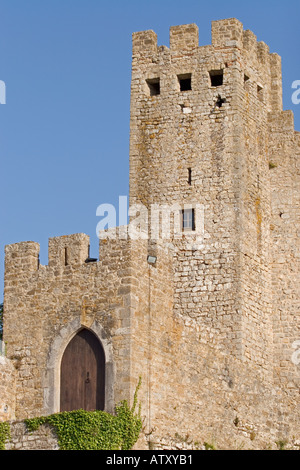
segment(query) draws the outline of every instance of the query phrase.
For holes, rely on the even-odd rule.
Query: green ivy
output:
[[[137,402],[137,393],[141,383],[141,379],[134,395],[133,405],[131,409],[126,401],[122,401],[116,408],[116,414],[113,415],[103,411],[92,411],[78,410],[67,412],[63,412],[44,417],[39,417],[25,420],[28,430],[34,432],[41,424],[47,424],[53,427],[57,435],[59,448],[62,450],[130,450],[138,439],[142,426],[140,411],[136,412],[135,410]]]
[[[10,426],[8,422],[0,422],[0,450],[5,450],[5,444],[10,438]]]

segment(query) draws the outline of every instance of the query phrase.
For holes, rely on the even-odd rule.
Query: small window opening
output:
[[[257,92],[258,98],[262,103],[263,99],[263,87],[259,85],[257,85]]]
[[[152,79],[146,80],[150,92],[150,96],[160,95],[160,79],[158,78],[154,78],[156,79]]]
[[[222,98],[219,94],[216,102],[216,106],[220,108],[221,108],[224,103],[226,103],[226,98]]]
[[[213,70],[209,72],[210,76],[211,84],[212,87],[216,87],[224,85],[223,84],[223,70]]]
[[[68,252],[66,247],[64,250],[64,262],[65,266],[68,266]]]
[[[178,78],[179,83],[180,87],[180,91],[188,91],[192,89],[191,82],[191,74],[187,74],[183,75],[179,75]]]
[[[182,227],[183,231],[194,231],[195,229],[195,216],[194,209],[186,209],[182,210]]]
[[[192,169],[190,168],[188,168],[188,184],[191,185],[192,183]]]
[[[249,80],[249,75],[248,77],[245,73],[244,76],[244,83],[248,82]]]

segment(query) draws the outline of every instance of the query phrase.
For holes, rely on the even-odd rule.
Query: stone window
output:
[[[223,71],[222,69],[220,70],[212,70],[208,73],[210,74],[211,86],[214,87],[222,86],[223,84]]]
[[[190,168],[188,168],[188,184],[191,185],[192,183],[192,169]]]
[[[68,250],[65,246],[64,251],[64,262],[65,266],[68,266]]]
[[[182,210],[182,227],[183,231],[194,231],[195,229],[195,214],[194,209],[186,209]]]
[[[257,85],[257,94],[259,101],[263,102],[263,87],[261,85]]]
[[[185,74],[183,75],[178,75],[178,79],[179,83],[180,91],[188,91],[192,89],[191,82],[191,74]]]
[[[146,82],[148,86],[150,94],[150,96],[160,95],[160,79],[158,78],[153,78],[155,79],[150,79],[146,80]]]

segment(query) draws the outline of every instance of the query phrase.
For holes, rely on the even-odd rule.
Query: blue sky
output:
[[[292,104],[292,82],[300,79],[300,62],[299,1],[250,1],[143,0],[0,0],[0,79],[6,83],[6,105],[0,105],[0,159],[1,181],[0,226],[0,302],[3,296],[4,245],[29,240],[41,243],[41,264],[47,264],[48,237],[83,232],[91,236],[91,255],[98,258],[98,248],[96,207],[103,203],[118,204],[118,195],[128,195],[129,149],[129,122],[131,55],[131,36],[134,31],[152,29],[158,34],[158,44],[169,45],[169,26],[196,22],[199,28],[200,46],[211,43],[211,21],[235,16],[262,41],[268,44],[271,52],[276,52],[282,56],[284,109],[293,109],[296,130],[300,130],[300,105]]]

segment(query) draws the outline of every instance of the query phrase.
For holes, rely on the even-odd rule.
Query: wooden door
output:
[[[60,411],[70,411],[78,409],[91,410],[104,410],[105,398],[105,357],[103,348],[100,342],[94,334],[88,330],[84,329],[79,332],[70,342],[63,355],[61,366],[61,382],[60,405]]]

